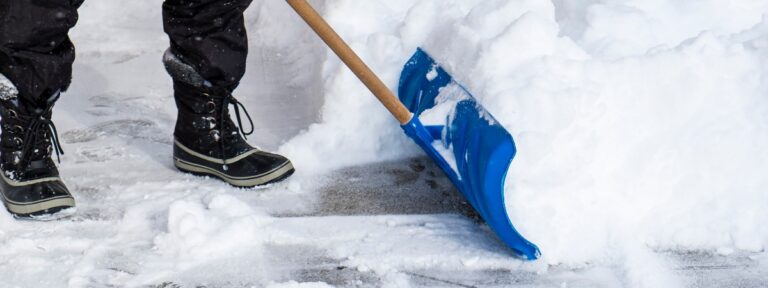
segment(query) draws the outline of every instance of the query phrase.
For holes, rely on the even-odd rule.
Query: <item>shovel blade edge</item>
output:
[[[415,115],[408,124],[402,126],[404,132],[418,144],[436,163],[500,239],[520,257],[524,259],[533,260],[540,257],[540,252],[537,246],[525,239],[514,227],[507,213],[504,200],[504,183],[509,166],[516,153],[516,149],[512,136],[478,102],[423,50],[419,48],[405,66],[400,78],[399,95],[400,101]],[[423,112],[433,109],[437,105],[451,105],[443,123],[428,123],[441,124],[444,128],[439,138],[435,137],[437,133],[426,128],[419,118]],[[445,93],[450,86],[454,91],[450,94]],[[431,130],[439,126],[430,126]]]

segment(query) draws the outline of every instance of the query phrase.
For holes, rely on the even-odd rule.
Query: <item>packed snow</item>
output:
[[[519,149],[506,180],[506,204],[516,229],[542,249],[542,260],[526,262],[513,258],[484,226],[457,214],[408,215],[300,216],[316,204],[325,173],[424,155],[404,134],[397,123],[283,1],[255,1],[247,13],[251,48],[248,72],[236,96],[245,103],[258,125],[251,143],[289,155],[299,172],[286,182],[262,189],[238,190],[214,180],[180,174],[172,166],[170,151],[175,112],[169,79],[160,62],[168,40],[163,33],[158,1],[86,1],[72,36],[79,50],[73,85],[57,105],[54,118],[64,144],[61,172],[78,202],[78,214],[62,222],[19,222],[0,212],[0,287],[313,287],[506,286],[513,282],[528,287],[695,287],[740,286],[745,278],[768,274],[768,230],[762,222],[768,218],[768,132],[768,1],[668,0],[646,1],[552,0],[331,0],[311,2],[394,91],[402,67],[417,47],[423,47],[511,132]],[[696,274],[696,260],[712,259],[708,267],[741,267],[740,272]],[[329,283],[325,274],[341,278],[343,283]]]

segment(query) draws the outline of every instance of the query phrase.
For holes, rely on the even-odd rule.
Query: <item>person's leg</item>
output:
[[[77,21],[77,9],[83,0],[1,0],[0,5],[0,108],[2,133],[0,143],[0,188],[3,202],[9,212],[18,217],[31,217],[51,214],[75,206],[75,201],[60,178],[55,164],[51,158],[52,151],[61,151],[51,118],[53,105],[59,96],[59,92],[67,89],[71,80],[72,63],[74,59],[74,48],[67,34]]]
[[[75,50],[68,36],[68,31],[76,24],[78,17],[77,9],[84,0],[1,0],[0,5],[0,74],[4,75],[15,84],[23,101],[33,104],[44,104],[46,99],[58,91],[66,90],[71,82],[72,66],[75,56]]]
[[[165,0],[163,7],[165,30],[171,40],[171,47],[164,56],[164,64],[174,81],[175,99],[179,112],[175,129],[174,156],[176,167],[183,172],[215,176],[237,187],[247,187],[267,184],[281,180],[291,175],[294,169],[290,161],[282,156],[258,150],[250,146],[243,138],[254,131],[245,132],[242,127],[241,112],[250,118],[242,105],[231,95],[244,74],[248,46],[243,13],[252,0]],[[230,116],[229,109],[230,104],[235,104],[237,126]]]
[[[164,31],[169,35],[171,46],[170,51],[177,57],[194,68],[202,77],[216,86],[234,90],[245,73],[248,44],[243,13],[253,0],[165,0],[163,4]]]

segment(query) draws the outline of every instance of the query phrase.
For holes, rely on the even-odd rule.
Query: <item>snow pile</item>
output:
[[[171,202],[166,213],[157,217],[167,221],[159,234],[154,237],[149,255],[144,258],[146,262],[137,277],[131,280],[130,285],[176,281],[180,284],[225,281],[236,278],[243,282],[254,281],[264,281],[270,272],[262,252],[269,237],[265,230],[274,220],[263,212],[254,210],[249,204],[231,195],[218,193],[201,197],[193,196]]]
[[[168,233],[158,236],[155,240],[157,249],[173,258],[186,258],[182,262],[188,265],[200,264],[194,260],[207,261],[219,258],[230,258],[243,249],[256,250],[263,240],[254,236],[261,234],[261,228],[272,221],[270,217],[257,213],[247,204],[230,195],[223,194],[215,196],[206,203],[202,203],[198,201],[178,201],[171,204],[168,214]]]
[[[507,178],[507,205],[515,224],[523,234],[541,247],[546,263],[579,264],[622,257],[629,259],[646,257],[636,247],[659,249],[708,249],[761,251],[768,242],[768,230],[759,221],[768,218],[768,151],[768,106],[767,89],[768,22],[761,17],[768,8],[766,1],[627,1],[604,3],[600,1],[449,0],[415,1],[366,1],[340,0],[324,3],[327,19],[392,89],[396,89],[400,68],[418,46],[423,46],[481,101],[514,136],[520,149]],[[323,72],[327,100],[322,110],[323,121],[283,146],[281,150],[295,157],[299,167],[313,171],[372,161],[420,155],[419,149],[405,138],[396,123],[334,55],[328,55]]]

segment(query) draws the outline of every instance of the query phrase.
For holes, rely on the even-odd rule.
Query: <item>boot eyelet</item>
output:
[[[207,109],[207,113],[214,113],[216,108],[216,104],[212,101],[208,101],[205,105],[205,106]]]
[[[211,130],[209,133],[210,137],[216,142],[218,142],[220,138],[220,134],[219,130]]]
[[[13,125],[9,131],[13,134],[23,134],[24,130],[23,127],[22,127],[18,125]]]
[[[13,137],[12,140],[13,144],[19,148],[23,147],[24,143],[22,139],[18,137]]]
[[[22,153],[21,151],[15,151],[11,154],[13,155],[12,161],[14,165],[21,163],[21,159]]]
[[[215,118],[210,117],[209,119],[208,117],[209,128],[212,129],[217,127],[217,122]]]
[[[13,119],[17,119],[18,117],[18,113],[14,110],[10,109],[6,111],[8,111],[8,114],[9,118]]]

